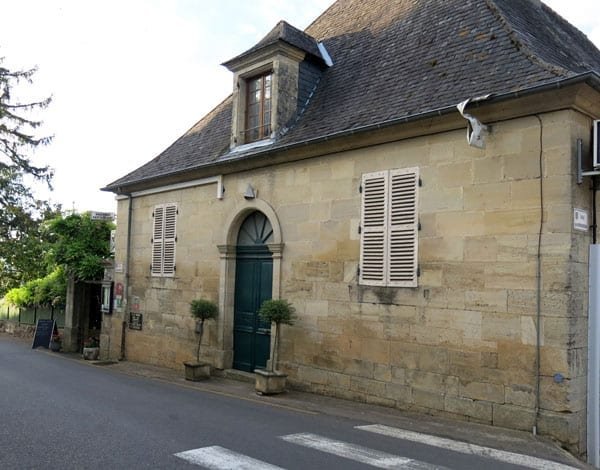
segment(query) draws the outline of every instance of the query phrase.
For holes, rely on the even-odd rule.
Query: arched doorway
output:
[[[268,218],[261,211],[255,211],[246,217],[240,227],[237,238],[233,337],[234,345],[233,368],[252,372],[256,368],[264,368],[270,354],[270,335],[271,325],[260,320],[257,312],[262,302],[272,298],[273,272],[273,256],[267,245],[273,242],[273,229]]]

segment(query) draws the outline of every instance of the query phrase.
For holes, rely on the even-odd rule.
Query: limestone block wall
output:
[[[592,211],[589,187],[576,185],[573,153],[577,137],[589,144],[590,120],[573,111],[559,111],[533,117],[493,123],[485,151],[468,147],[464,130],[422,137],[224,176],[225,197],[217,200],[214,185],[202,186],[134,198],[129,295],[139,297],[144,318],[143,331],[125,330],[126,358],[178,368],[195,354],[193,322],[188,312],[189,301],[200,296],[219,301],[221,260],[217,246],[226,244],[227,221],[247,203],[241,196],[249,183],[258,190],[258,198],[273,208],[281,226],[283,244],[279,296],[290,300],[299,312],[296,325],[282,328],[280,367],[296,387],[335,396],[531,431],[539,403],[538,432],[553,435],[576,453],[585,450],[587,256],[590,234],[573,230],[573,207]],[[360,200],[359,185],[363,173],[406,167],[419,167],[422,181],[419,198],[419,286],[415,288],[375,288],[358,285]],[[155,278],[150,275],[152,211],[156,203],[178,203],[176,271],[175,278]],[[219,339],[219,325],[232,328],[221,316],[218,324],[209,324],[202,355],[215,359],[231,341],[231,331],[224,331],[225,341]],[[538,265],[540,270],[541,376],[539,402],[536,396],[536,320],[538,300]],[[120,201],[116,264],[125,258],[127,201]],[[112,317],[113,325],[127,319],[126,309]]]
[[[534,117],[494,124],[485,151],[467,147],[463,130],[386,145],[306,163],[262,195],[275,202],[285,236],[282,296],[290,299],[301,311],[299,325],[285,330],[283,360],[295,386],[337,396],[527,430],[534,425],[536,401],[536,330],[538,247],[540,225],[540,122]],[[561,112],[542,116],[543,221],[540,250],[541,290],[541,383],[538,431],[553,435],[576,451],[583,450],[582,434],[585,430],[585,388],[587,265],[589,234],[573,231],[573,206],[590,210],[590,190],[575,184],[573,161],[575,138],[589,136],[590,122],[574,112]],[[419,256],[421,273],[418,289],[371,288],[357,285],[359,202],[358,184],[362,173],[417,165],[421,170]],[[560,384],[554,380],[556,373],[565,378]]]

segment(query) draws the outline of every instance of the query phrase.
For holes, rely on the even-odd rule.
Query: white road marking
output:
[[[539,470],[576,470],[576,468],[556,462],[525,455],[500,450],[445,438],[438,437],[383,425],[367,425],[363,426],[356,426],[357,429],[423,444],[465,454],[489,458],[512,464]]]
[[[284,436],[280,436],[284,441],[310,448],[380,468],[393,469],[428,470],[444,468],[441,467],[410,459],[352,444],[335,440],[309,433],[300,433]]]
[[[178,453],[173,455],[194,464],[199,465],[212,470],[283,470],[281,467],[275,466],[219,446],[210,446],[191,450]]]

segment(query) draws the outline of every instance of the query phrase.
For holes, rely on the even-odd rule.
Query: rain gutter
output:
[[[217,168],[235,162],[240,162],[259,157],[265,157],[275,153],[279,153],[356,135],[385,129],[395,126],[457,113],[456,105],[454,104],[432,110],[414,114],[399,118],[395,118],[375,124],[366,125],[347,130],[332,133],[298,142],[277,146],[271,146],[265,149],[250,153],[238,155],[232,155],[231,158],[223,157],[218,161],[145,179],[129,182],[121,182],[117,185],[104,187],[100,190],[114,192],[120,187],[151,182],[162,178],[175,176],[195,170]],[[595,72],[587,72],[574,76],[516,91],[498,94],[491,94],[487,100],[473,103],[473,107],[497,103],[512,99],[520,98],[548,91],[557,90],[573,85],[585,82],[600,92],[600,75]]]

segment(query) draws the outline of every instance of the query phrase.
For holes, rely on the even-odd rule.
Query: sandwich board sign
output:
[[[42,346],[42,347],[49,348],[53,333],[54,334],[58,334],[58,329],[55,320],[43,319],[39,319],[37,323],[32,346],[32,349]]]

